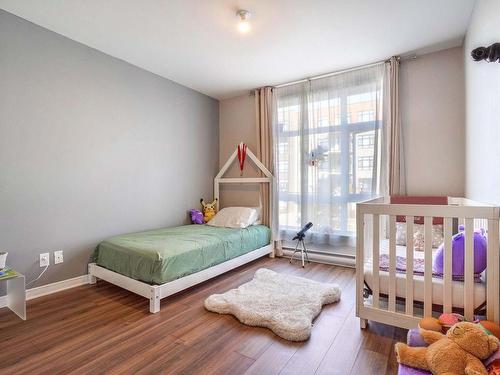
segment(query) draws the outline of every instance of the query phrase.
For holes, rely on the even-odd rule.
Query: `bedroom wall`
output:
[[[0,10],[0,249],[9,252],[8,263],[32,279],[42,270],[38,265],[40,253],[51,252],[50,267],[37,286],[85,274],[88,260],[97,243],[109,236],[186,223],[188,208],[199,206],[199,197],[212,195],[212,180],[218,169],[218,101],[37,26]],[[53,265],[54,250],[64,250],[64,264]]]
[[[496,0],[477,0],[475,5],[467,33],[464,52],[466,80],[466,194],[468,198],[500,205],[500,67],[500,63],[474,62],[470,56],[470,52],[475,48],[481,46],[488,46],[496,42],[500,42],[500,2]]]
[[[420,55],[414,60],[406,60],[401,63],[400,89],[401,117],[404,139],[404,149],[406,165],[407,193],[411,195],[442,195],[463,196],[465,181],[465,119],[464,105],[465,95],[463,52],[462,46],[428,54]]]
[[[245,142],[249,148],[256,152],[257,134],[255,124],[256,118],[254,96],[249,94],[244,95],[220,101],[219,106],[219,166],[222,167],[241,141]],[[248,206],[250,207],[259,205],[259,185],[232,185],[221,185],[220,198],[221,196],[221,206]],[[245,165],[245,177],[251,177],[258,176],[257,172],[249,160]],[[225,176],[228,177],[239,177],[240,172],[237,160]]]

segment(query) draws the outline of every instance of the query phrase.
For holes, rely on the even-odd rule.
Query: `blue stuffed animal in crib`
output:
[[[193,224],[204,224],[204,217],[202,212],[196,209],[191,209],[189,212],[190,217],[192,225]]]

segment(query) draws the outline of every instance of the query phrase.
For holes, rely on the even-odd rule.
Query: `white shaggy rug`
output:
[[[301,341],[306,340],[310,337],[313,319],[321,312],[322,306],[340,300],[341,291],[338,285],[322,283],[299,277],[282,274],[264,268],[256,271],[253,280],[223,294],[213,294],[205,300],[205,306],[207,310],[223,314],[233,314],[241,323],[252,326],[266,327],[282,338],[293,341]]]

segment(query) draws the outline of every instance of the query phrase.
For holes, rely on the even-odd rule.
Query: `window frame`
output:
[[[327,126],[312,127],[306,127],[299,121],[299,129],[293,130],[285,130],[285,123],[278,123],[278,128],[277,146],[280,147],[279,140],[285,139],[289,140],[280,144],[290,144],[290,138],[320,134],[334,135],[339,133],[341,156],[340,168],[341,184],[341,195],[333,195],[323,198],[329,203],[340,204],[340,229],[331,228],[333,233],[354,235],[353,231],[349,231],[349,203],[354,203],[372,198],[373,192],[366,193],[361,192],[357,193],[356,174],[358,163],[356,152],[358,148],[357,141],[357,135],[371,131],[379,132],[379,138],[383,119],[377,119],[376,113],[379,109],[378,101],[382,99],[382,87],[373,90],[373,83],[362,84],[334,91],[337,95],[328,101],[339,100],[340,108],[340,124],[336,124],[338,115],[331,117],[334,123]],[[365,93],[375,93],[375,99],[374,120],[349,123],[349,96]],[[280,108],[297,107],[299,112],[309,122],[309,115],[312,99],[307,101],[308,108],[304,110],[300,95],[289,95],[285,102],[290,103],[290,98],[296,97],[295,104],[279,107],[279,100],[277,109],[278,113],[278,120]],[[278,190],[278,202],[282,201],[287,203],[302,200],[304,196],[313,193],[304,191],[294,192]],[[377,154],[375,141],[376,135],[372,133],[373,142],[361,148],[375,148]],[[291,227],[280,225],[283,230],[297,230],[295,226]],[[352,146],[352,162],[351,164],[351,148]],[[373,161],[378,158],[374,154]],[[299,186],[304,187],[303,182]],[[318,122],[324,120],[320,118]],[[352,173],[350,168],[352,164]],[[308,93],[304,95],[312,95]],[[350,181],[352,177],[352,185]]]

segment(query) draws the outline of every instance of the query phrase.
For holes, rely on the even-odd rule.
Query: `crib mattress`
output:
[[[461,281],[452,281],[452,306],[459,308],[464,308],[464,283]],[[432,277],[432,303],[438,305],[443,305],[443,284],[444,280],[442,278]],[[413,280],[413,287],[414,301],[424,302],[424,277],[419,275],[414,275]],[[477,308],[486,301],[486,285],[484,282],[474,283],[474,307]],[[396,296],[402,298],[406,298],[406,275],[401,273],[396,273]],[[373,258],[365,260],[364,267],[365,282],[372,289],[374,284],[373,269]],[[379,290],[381,294],[388,294],[389,288],[389,273],[384,271],[379,270]],[[388,240],[382,240],[380,247],[380,253],[389,253]],[[396,246],[396,255],[406,257],[406,246]],[[424,253],[420,251],[414,251],[414,258],[424,258]],[[433,257],[436,250],[437,249],[433,249]]]

